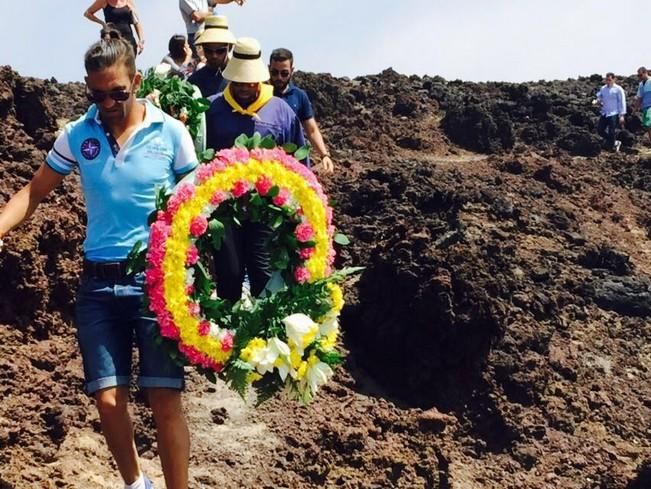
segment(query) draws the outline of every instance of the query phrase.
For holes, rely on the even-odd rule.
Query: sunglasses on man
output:
[[[225,54],[228,50],[228,48],[227,47],[213,48],[203,47],[204,54],[212,54],[221,55]]]
[[[107,97],[109,97],[116,102],[119,103],[125,102],[131,96],[131,92],[126,90],[113,90],[106,92],[98,90],[87,90],[86,93],[87,98],[90,102],[97,103],[101,103],[105,101]]]
[[[276,77],[287,78],[290,76],[291,72],[288,70],[283,70],[271,69],[270,72],[271,76]]]

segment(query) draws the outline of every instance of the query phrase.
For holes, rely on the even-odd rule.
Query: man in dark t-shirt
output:
[[[270,81],[274,88],[274,95],[283,99],[294,111],[301,122],[305,135],[312,145],[319,153],[324,170],[328,172],[333,172],[333,162],[315,119],[311,103],[305,91],[293,84],[291,80],[294,70],[292,52],[287,49],[280,48],[272,51],[269,65]]]
[[[189,82],[197,86],[201,91],[203,97],[210,97],[222,92],[226,86],[227,83],[222,74],[228,62],[228,54],[232,46],[235,42],[235,37],[228,28],[228,22],[226,16],[210,16],[205,21],[205,29],[198,36],[195,41],[196,44],[201,46],[206,60],[206,65],[202,68],[194,72],[188,79]]]

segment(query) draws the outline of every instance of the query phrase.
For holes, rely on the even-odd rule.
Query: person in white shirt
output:
[[[234,2],[241,6],[244,4],[245,0],[179,0],[179,8],[183,19],[185,23],[188,36],[188,42],[192,50],[194,57],[198,59],[195,43],[196,33],[204,29],[204,21],[209,16],[214,15],[213,8],[219,4],[226,4]]]
[[[605,85],[601,87],[597,95],[597,100],[601,107],[598,125],[598,133],[606,142],[608,149],[618,152],[621,146],[621,141],[616,139],[616,131],[618,123],[622,127],[624,126],[626,110],[626,98],[625,93],[621,86],[615,84],[615,77],[614,73],[608,72],[605,78]]]

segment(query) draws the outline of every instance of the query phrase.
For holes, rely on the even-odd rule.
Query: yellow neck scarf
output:
[[[232,107],[233,111],[247,116],[257,117],[257,111],[261,109],[273,96],[273,87],[270,85],[261,83],[258,98],[250,105],[246,108],[241,107],[234,98],[230,90],[231,84],[229,83],[224,91],[224,97],[226,102]]]

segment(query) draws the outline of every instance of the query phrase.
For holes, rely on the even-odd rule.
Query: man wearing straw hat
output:
[[[222,73],[228,62],[228,54],[232,46],[235,42],[235,37],[229,29],[228,24],[228,19],[224,16],[209,16],[205,22],[205,28],[198,37],[195,42],[202,47],[206,61],[206,65],[191,75],[188,79],[189,82],[197,86],[201,91],[203,97],[209,97],[222,92],[227,85]]]
[[[226,4],[234,2],[241,6],[244,4],[244,0],[179,0],[179,7],[183,20],[186,25],[186,29],[188,36],[188,41],[195,57],[197,55],[195,47],[195,40],[197,36],[204,28],[204,23],[207,18],[212,15],[211,9],[218,4]]]
[[[283,100],[273,95],[273,87],[264,83],[269,77],[269,72],[262,59],[261,49],[258,41],[252,38],[239,38],[234,47],[232,57],[224,71],[224,76],[229,82],[223,93],[216,97],[206,114],[207,130],[207,147],[219,150],[232,147],[237,137],[244,133],[250,137],[257,132],[263,137],[271,135],[279,146],[291,142],[301,147],[305,142],[300,122],[291,107]],[[241,296],[243,278],[246,270],[249,277],[252,295],[257,296],[262,292],[271,274],[270,257],[266,244],[271,232],[266,226],[257,223],[243,222],[241,228],[227,227],[221,249],[215,254],[215,268],[217,276],[217,292],[220,297],[236,302]]]

